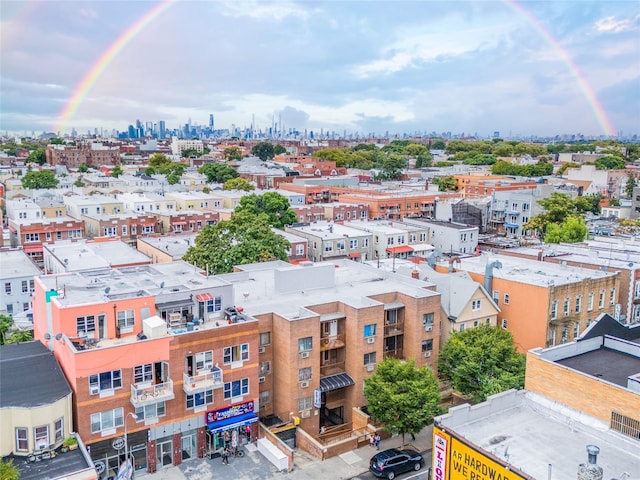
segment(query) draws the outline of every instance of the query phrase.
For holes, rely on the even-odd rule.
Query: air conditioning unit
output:
[[[375,341],[375,337],[373,336],[369,336],[371,337],[367,337],[367,343],[369,344],[373,344]]]
[[[91,395],[95,395],[99,393],[99,386],[95,385],[97,386],[90,386],[90,393]]]
[[[425,326],[425,331],[427,332],[431,332],[433,330],[433,326],[429,325],[427,326]]]
[[[430,358],[432,353],[433,352],[429,350],[424,352],[424,357],[426,358]]]
[[[309,418],[310,416],[310,410],[304,410],[300,412],[301,414],[301,418]]]
[[[375,365],[374,364],[370,364],[366,366],[366,370],[369,372],[373,372],[375,368]]]
[[[310,352],[306,351],[300,353],[300,358],[309,358],[310,354]]]
[[[307,381],[302,381],[304,382],[300,382],[300,388],[308,388],[309,386],[309,382]]]
[[[258,349],[258,353],[261,354],[263,354],[265,351],[265,347],[259,347]]]
[[[264,376],[260,376],[259,379],[259,383],[261,383],[265,382],[266,378]]]

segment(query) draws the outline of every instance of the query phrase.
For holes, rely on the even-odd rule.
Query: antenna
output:
[[[109,293],[111,289],[112,288],[108,286],[104,289],[104,293],[106,294],[110,294]]]
[[[160,288],[163,289],[165,285],[165,283],[163,280],[160,284]]]

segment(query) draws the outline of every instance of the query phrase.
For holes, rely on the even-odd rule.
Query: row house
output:
[[[415,361],[417,366],[436,368],[440,325],[440,296],[430,283],[394,274],[382,276],[377,268],[344,259],[318,263],[304,262],[294,267],[282,262],[237,266],[239,272],[220,276],[235,285],[236,302],[259,321],[259,391],[260,415],[276,421],[299,423],[299,427],[316,439],[320,427],[343,426],[347,431],[354,430],[355,410],[367,406],[363,391],[364,381],[375,372],[378,363],[388,357]],[[299,448],[309,448],[305,441]]]
[[[55,199],[43,198],[36,198],[35,201],[41,210],[41,214],[43,218],[54,218],[61,217],[66,215],[66,208],[63,201]]]
[[[80,218],[85,215],[110,215],[124,213],[125,209],[123,202],[115,197],[103,195],[68,195],[63,198],[67,213],[69,215],[76,218]]]
[[[406,258],[418,255],[426,257],[425,253],[430,251],[434,248],[428,244],[429,238],[429,228],[425,225],[412,225],[408,223],[379,220],[365,221],[361,220],[357,221],[345,222],[345,226],[365,231],[372,234],[372,241],[373,259],[396,258]]]
[[[210,194],[197,191],[190,191],[188,192],[166,192],[165,197],[172,200],[176,203],[177,210],[183,211],[196,209],[197,210],[208,210],[222,208],[223,204],[221,199]]]
[[[75,218],[66,216],[53,219],[43,219],[40,221],[31,222],[24,220],[8,220],[12,247],[21,245],[24,251],[36,264],[41,265],[43,261],[43,243],[55,243],[56,241],[85,238],[84,222]]]
[[[48,145],[46,149],[46,160],[49,165],[63,165],[69,168],[77,168],[81,165],[85,164],[94,166],[107,165],[115,165],[120,163],[120,147],[105,147],[94,144],[82,144],[78,146],[58,145]]]
[[[459,198],[460,194],[452,194],[444,192],[422,192],[408,191],[404,193],[387,194],[383,192],[372,194],[365,194],[354,192],[343,192],[339,193],[339,201],[349,203],[365,203],[369,205],[369,217],[375,219],[390,219],[401,220],[405,217],[428,217],[435,218],[436,204],[440,199],[449,198]]]
[[[218,199],[221,203],[220,207],[223,209],[228,209],[233,210],[240,205],[241,198],[246,195],[253,193],[251,192],[242,191],[236,190],[229,190],[225,191],[219,190],[215,190],[209,193],[215,198]]]
[[[74,394],[74,429],[89,446],[92,461],[103,465],[106,475],[115,477],[123,452],[113,448],[127,432],[128,447],[134,459],[136,473],[147,473],[220,451],[231,436],[236,437],[258,421],[259,401],[259,332],[257,320],[236,310],[229,314],[235,302],[232,284],[218,277],[208,276],[183,261],[146,266],[37,277],[34,298],[34,338],[48,347],[59,361]]]
[[[278,188],[288,191],[305,195],[305,204],[312,204],[333,202],[338,201],[338,194],[333,192],[333,188],[325,185],[314,185],[298,183],[281,183]]]
[[[295,213],[299,223],[311,223],[326,220],[325,215],[325,210],[323,205],[319,204],[310,204],[312,205],[296,206],[292,206],[291,209]]]
[[[290,246],[287,250],[287,256],[290,263],[296,264],[304,261],[308,261],[308,239],[293,233],[274,228],[270,229],[278,235],[282,237],[289,242]]]
[[[372,259],[372,233],[331,222],[322,221],[309,224],[299,224],[291,226],[285,226],[285,231],[295,234],[308,240],[308,256],[312,261],[317,262],[330,259],[347,258],[360,262]]]
[[[136,240],[140,237],[156,234],[161,232],[161,224],[156,214],[149,213],[145,214],[125,213],[108,215],[104,214],[88,214],[81,217],[85,224],[86,234],[88,238],[106,237],[117,237],[129,244],[135,244]]]
[[[453,262],[454,271],[466,271],[476,282],[481,282],[501,311],[498,316],[499,325],[513,334],[515,344],[519,351],[525,352],[533,348],[553,346],[575,340],[602,313],[613,314],[619,301],[620,279],[618,271],[591,270],[505,256],[491,256],[483,254],[475,257],[460,257]],[[449,265],[438,264],[439,271],[449,270]]]
[[[10,200],[8,198],[5,202],[6,212],[6,219],[11,220],[40,221],[43,216],[41,207],[34,199],[27,197],[18,197]]]
[[[369,219],[369,206],[364,203],[354,204],[342,202],[334,203],[321,205],[324,209],[324,219],[328,220],[332,220],[335,222],[340,222],[358,220],[365,220]]]
[[[33,263],[28,255],[21,249],[7,250],[0,251],[0,263],[2,267],[0,270],[0,282],[1,286],[0,303],[0,313],[12,316],[21,312],[29,311],[32,307],[31,302],[31,297],[34,290],[34,277],[41,273],[39,268]]]
[[[152,259],[152,263],[161,263],[177,261],[182,259],[189,247],[195,245],[196,234],[184,234],[180,235],[154,235],[137,238],[136,248],[142,253]]]
[[[477,226],[468,225],[451,222],[411,218],[405,218],[403,223],[428,229],[429,234],[428,241],[432,248],[443,253],[454,253],[471,254],[476,252],[478,246],[479,230]]]
[[[196,233],[201,231],[207,226],[214,225],[219,222],[219,214],[216,212],[200,210],[188,210],[184,211],[162,211],[155,214],[158,220],[158,225],[160,229],[160,233],[173,233],[177,234],[184,233]]]
[[[133,192],[131,193],[125,193],[117,195],[116,198],[123,203],[125,212],[141,214],[142,213],[156,213],[164,211],[177,211],[177,205],[175,199],[158,194],[146,192]]]

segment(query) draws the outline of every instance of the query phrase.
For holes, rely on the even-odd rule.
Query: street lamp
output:
[[[137,420],[136,415],[132,412],[128,412],[124,419],[124,439],[125,461],[125,468],[121,478],[121,475],[119,471],[117,478],[120,479],[131,479],[133,476],[134,466],[131,462],[131,473],[128,472],[129,468],[128,462],[129,460],[128,433],[127,435],[127,418],[130,416]]]

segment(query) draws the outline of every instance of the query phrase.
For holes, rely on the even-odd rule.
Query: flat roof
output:
[[[70,241],[59,241],[52,245],[44,244],[43,248],[59,261],[65,263],[67,271],[93,270],[103,267],[150,263],[152,259],[120,240],[109,240],[96,242],[78,241],[74,242]]]
[[[640,374],[640,358],[617,350],[601,347],[601,348],[557,361],[557,363],[597,378],[601,378],[607,381],[626,388],[628,377]]]
[[[360,238],[361,237],[370,236],[370,232],[340,224],[326,221],[320,221],[305,225],[295,225],[288,228],[294,233],[298,232],[307,234],[328,240],[352,237]]]
[[[460,269],[475,273],[484,275],[487,264],[496,260],[500,261],[502,268],[493,269],[493,276],[496,278],[545,287],[564,285],[581,282],[587,279],[598,279],[613,276],[617,273],[569,266],[565,266],[557,264],[503,255],[491,255],[484,253],[478,256],[461,257],[461,264]]]
[[[31,277],[38,275],[41,273],[40,269],[31,261],[29,257],[22,249],[18,250],[14,250],[0,251],[0,264],[2,267],[0,270],[0,278],[5,279]]]
[[[559,263],[563,261],[592,265],[600,268],[604,267],[625,270],[635,268],[636,264],[640,264],[640,251],[636,251],[626,248],[622,251],[618,249],[609,249],[600,245],[578,244],[545,244],[544,247],[519,247],[510,249],[510,252],[517,253],[521,253],[535,259],[541,251],[545,258],[552,258]]]
[[[75,474],[86,470],[95,472],[94,468],[87,462],[82,449],[78,448],[50,459],[37,462],[29,462],[26,457],[13,456],[14,465],[18,467],[21,480],[41,480],[62,479],[67,478]],[[90,473],[86,473],[82,478],[88,478]]]
[[[180,234],[182,235],[160,236],[156,237],[148,236],[138,238],[138,242],[148,243],[147,244],[170,255],[175,259],[179,259],[183,257],[189,247],[195,245],[195,239],[198,234]]]
[[[536,479],[548,479],[550,465],[553,479],[567,479],[576,478],[579,465],[588,461],[586,445],[596,445],[601,449],[596,462],[603,470],[605,479],[622,478],[625,471],[632,478],[640,478],[640,449],[636,440],[626,438],[615,432],[611,432],[605,423],[527,390],[511,390],[491,397],[485,402],[474,406],[464,405],[451,408],[448,414],[436,418],[436,422],[461,436],[490,453]]]

